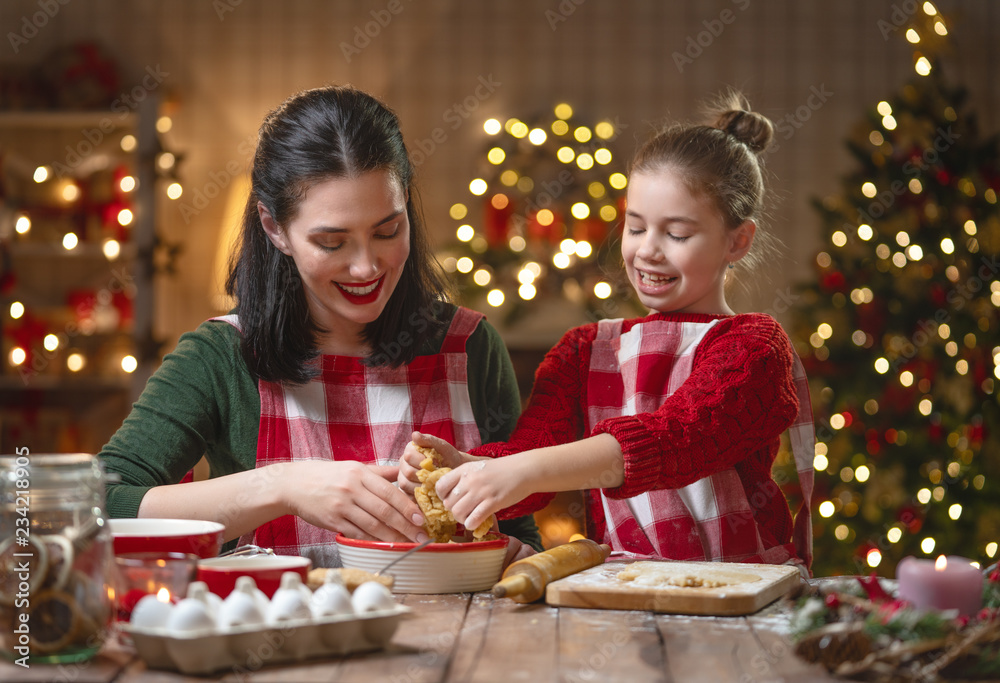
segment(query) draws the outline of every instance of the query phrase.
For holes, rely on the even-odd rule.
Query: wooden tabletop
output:
[[[317,659],[291,665],[266,665],[255,671],[222,671],[208,677],[192,677],[148,669],[132,648],[112,641],[88,664],[47,665],[33,664],[27,669],[0,661],[0,681],[170,683],[219,680],[231,683],[283,681],[386,681],[391,683],[528,681],[533,682],[648,681],[710,681],[714,683],[775,683],[779,681],[819,683],[838,681],[818,666],[806,664],[794,655],[787,634],[788,612],[779,601],[748,617],[694,617],[634,611],[559,608],[540,603],[524,605],[509,599],[494,599],[490,593],[398,596],[397,601],[412,608],[412,615],[402,620],[387,649],[345,657]]]

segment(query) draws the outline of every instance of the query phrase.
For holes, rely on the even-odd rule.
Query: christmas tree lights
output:
[[[844,178],[842,194],[815,203],[827,232],[828,245],[815,258],[817,285],[804,287],[795,318],[797,345],[811,379],[818,427],[816,456],[818,516],[815,525],[815,573],[827,574],[880,572],[890,577],[902,556],[961,555],[987,565],[995,561],[1000,530],[1000,451],[998,381],[1000,377],[1000,211],[1000,148],[997,137],[981,139],[973,116],[964,108],[965,91],[948,85],[939,63],[948,35],[945,21],[930,2],[923,4],[902,34],[913,47],[914,78],[896,95],[874,104],[847,144],[858,167]]]
[[[604,120],[593,123],[579,121],[570,105],[562,102],[553,108],[553,115],[528,122],[512,117],[502,121],[495,118],[484,121],[485,147],[478,176],[468,183],[467,196],[451,206],[449,214],[455,225],[455,239],[441,254],[443,266],[457,277],[464,304],[503,310],[505,322],[513,324],[535,302],[553,298],[574,303],[593,318],[624,314],[621,302],[631,302],[631,291],[625,283],[616,283],[601,267],[617,254],[616,230],[624,204],[625,175],[616,163],[619,157],[610,148],[624,126]]]

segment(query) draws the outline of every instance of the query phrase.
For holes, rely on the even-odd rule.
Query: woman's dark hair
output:
[[[762,154],[773,139],[773,126],[770,120],[758,113],[752,112],[745,98],[735,91],[729,91],[708,108],[708,125],[674,125],[658,133],[639,148],[631,164],[630,173],[674,171],[693,193],[705,195],[711,199],[731,230],[747,220],[755,220],[757,229],[751,250],[735,267],[752,269],[761,264],[774,249],[774,239],[761,226],[765,191],[762,173]]]
[[[264,204],[281,230],[296,216],[301,201],[311,186],[331,178],[352,178],[368,172],[384,170],[392,174],[408,194],[406,210],[410,226],[410,252],[397,285],[379,318],[366,326],[363,337],[373,351],[365,363],[397,366],[410,362],[427,339],[439,333],[443,324],[434,317],[450,290],[447,280],[431,252],[424,229],[413,181],[413,170],[395,113],[374,97],[348,86],[329,86],[296,93],[265,117],[261,125],[251,172],[251,188],[244,211],[239,245],[231,257],[225,292],[235,297],[242,335],[241,352],[250,371],[259,379],[303,384],[318,373],[316,335],[323,332],[310,315],[299,273],[293,259],[277,249],[266,235],[258,213],[258,202]],[[392,355],[381,351],[391,347]]]

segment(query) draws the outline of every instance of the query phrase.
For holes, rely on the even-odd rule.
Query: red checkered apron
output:
[[[800,410],[789,431],[803,502],[795,518],[792,544],[764,547],[747,494],[735,468],[705,477],[683,488],[650,491],[624,500],[599,496],[607,522],[604,540],[619,552],[681,560],[722,560],[779,564],[799,559],[810,565],[812,553],[810,506],[813,484],[814,434],[806,375],[797,355],[792,366]],[[602,419],[653,412],[690,376],[697,346],[718,320],[705,323],[658,321],[641,322],[622,335],[622,319],[600,321],[592,352],[588,382],[589,403],[587,433]]]
[[[411,363],[397,368],[364,366],[360,358],[330,355],[321,356],[322,373],[308,384],[295,386],[259,380],[261,411],[256,459],[256,468],[298,460],[351,460],[382,465],[396,464],[414,429],[437,436],[466,451],[480,444],[480,435],[468,394],[466,343],[484,316],[480,313],[458,307],[438,354],[416,357]],[[308,556],[316,567],[340,566],[334,538],[336,532],[312,526],[296,516],[287,515],[260,526],[252,536],[245,536],[239,541],[273,549],[275,553]],[[235,315],[217,318],[239,327]]]

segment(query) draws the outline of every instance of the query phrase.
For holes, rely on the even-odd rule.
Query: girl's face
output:
[[[397,179],[387,171],[371,171],[356,177],[338,177],[322,181],[310,187],[299,203],[297,214],[285,225],[278,227],[263,204],[257,205],[265,231],[277,249],[294,258],[313,320],[329,334],[321,340],[321,351],[346,355],[364,355],[367,351],[359,338],[365,326],[379,317],[398,283],[410,251],[410,227],[406,210],[407,194]]]
[[[753,221],[747,221],[734,230],[727,228],[720,213],[707,196],[692,193],[674,171],[634,172],[629,180],[622,250],[626,272],[643,305],[654,311],[714,314],[733,314],[724,296],[725,273],[728,265],[742,257],[749,249],[755,229]]]

